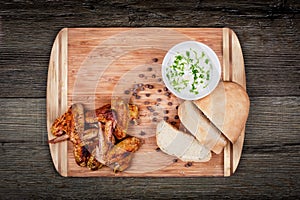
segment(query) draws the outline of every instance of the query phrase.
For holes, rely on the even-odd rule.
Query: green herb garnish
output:
[[[177,92],[180,92],[184,90],[197,95],[201,89],[207,87],[209,82],[212,66],[210,60],[207,56],[203,51],[199,53],[192,49],[184,52],[184,54],[177,53],[174,58],[173,64],[166,68],[166,76],[170,83]]]

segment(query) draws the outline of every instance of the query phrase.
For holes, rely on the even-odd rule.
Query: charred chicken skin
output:
[[[57,137],[49,141],[49,143],[57,143],[66,140],[70,140],[73,144],[73,151],[76,163],[80,166],[87,167],[92,170],[99,170],[104,164],[111,167],[115,171],[124,171],[129,165],[132,157],[130,152],[133,152],[137,150],[141,144],[141,142],[138,138],[132,137],[127,137],[126,129],[122,129],[118,122],[119,122],[117,112],[119,112],[112,109],[110,104],[105,105],[95,110],[85,112],[82,104],[73,104],[64,114],[55,120],[51,128],[52,134]],[[136,120],[138,116],[138,110],[136,105],[129,105],[129,116],[130,120]],[[127,122],[123,118],[121,123],[124,124]],[[115,136],[120,142],[116,144]],[[89,130],[84,128],[89,127]],[[120,112],[126,112],[118,110]]]
[[[73,152],[75,160],[78,165],[83,167],[87,166],[88,162],[90,163],[88,167],[93,170],[101,168],[102,164],[96,160],[86,148],[82,142],[81,137],[86,136],[93,132],[89,130],[84,132],[84,126],[85,122],[84,117],[84,108],[82,104],[73,104],[64,114],[55,120],[51,128],[52,135],[59,136],[49,141],[49,143],[55,143],[70,139],[69,140],[73,143]]]

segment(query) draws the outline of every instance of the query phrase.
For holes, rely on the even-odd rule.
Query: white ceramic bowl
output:
[[[196,100],[204,97],[211,93],[215,89],[218,84],[220,80],[221,72],[221,66],[218,58],[215,52],[211,48],[204,44],[196,41],[187,41],[178,44],[172,47],[166,54],[162,63],[162,74],[163,80],[167,88],[176,96],[182,99],[189,100]]]

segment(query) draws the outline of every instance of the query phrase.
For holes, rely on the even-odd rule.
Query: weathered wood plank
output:
[[[54,168],[49,151],[48,145],[40,143],[3,143],[0,146],[0,161],[1,159],[0,172],[1,181],[0,194],[6,193],[5,198],[45,198],[50,196],[54,198],[112,198],[117,199],[122,198],[139,199],[145,197],[153,199],[165,198],[186,199],[200,197],[206,197],[223,198],[226,192],[226,198],[252,198],[291,197],[299,195],[299,188],[300,178],[299,169],[300,165],[299,146],[295,146],[288,149],[283,153],[271,153],[267,152],[255,153],[245,151],[236,174],[229,178],[131,178],[64,178],[59,175]],[[286,157],[288,151],[289,158]]]
[[[300,11],[300,2],[292,0],[282,1],[275,0],[259,1],[199,1],[193,0],[182,3],[171,1],[136,1],[124,2],[119,0],[109,1],[67,1],[34,2],[30,1],[1,1],[0,6],[0,92],[0,111],[1,115],[0,122],[0,175],[2,179],[0,186],[1,199],[40,198],[123,198],[138,199],[146,197],[153,199],[163,198],[168,199],[206,198],[225,199],[223,198],[250,199],[299,198],[300,191],[299,184],[299,100],[300,92],[299,83]],[[62,178],[56,173],[52,163],[47,142],[45,105],[47,70],[52,43],[59,30],[64,27],[113,27],[112,26],[141,27],[151,26],[166,27],[231,27],[237,34],[242,46],[245,62],[248,92],[251,98],[251,108],[246,130],[246,137],[241,161],[236,174],[229,178],[121,178],[114,179],[108,178]]]
[[[299,121],[300,115],[299,111],[300,107],[300,97],[250,97],[251,104],[250,107],[250,111],[246,127],[244,150],[248,150],[255,153],[266,152],[272,153],[274,151],[278,153],[284,153],[286,146],[300,145],[299,136],[300,126]],[[46,99],[16,98],[7,98],[5,99],[0,99],[0,116],[0,128],[1,132],[0,137],[0,142],[5,143],[9,143],[22,142],[29,143],[33,142],[47,144],[46,115]]]
[[[46,125],[46,99],[22,98],[2,98],[0,101],[0,128],[1,132],[0,136],[0,140],[2,143],[15,142],[21,142],[19,143],[27,142],[32,143],[43,142],[47,143],[48,139],[46,132],[47,132]]]
[[[119,1],[96,3],[91,2],[86,3],[67,1],[56,1],[47,3],[37,3],[19,2],[15,4],[7,2],[1,4],[0,17],[1,24],[0,69],[0,97],[44,97],[46,89],[45,80],[47,76],[47,70],[51,47],[55,37],[59,30],[64,27],[95,27],[136,26],[211,27],[230,27],[237,33],[243,49],[246,70],[248,91],[251,96],[267,96],[300,95],[299,85],[289,83],[299,81],[300,39],[298,35],[299,29],[299,3],[293,2],[272,1],[260,2],[254,4],[250,1],[244,1],[240,3],[232,2],[222,2],[222,7],[210,2],[187,1],[182,7],[182,11],[175,12],[179,3],[167,2],[154,3],[144,2],[133,2],[128,5]]]

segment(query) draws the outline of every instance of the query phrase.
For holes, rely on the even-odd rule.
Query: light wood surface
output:
[[[67,83],[68,77],[67,72],[68,62],[68,34],[67,29],[62,29],[57,36],[55,40],[52,48],[51,55],[49,63],[48,75],[47,90],[47,124],[48,136],[49,140],[54,138],[50,130],[51,126],[55,119],[64,113],[67,109]],[[53,162],[56,169],[62,176],[67,176],[68,171],[67,164],[67,141],[55,144],[49,144],[49,146]]]
[[[238,39],[235,33],[231,29],[227,28],[223,28],[223,69],[222,75],[224,81],[231,81],[237,83],[246,89],[246,79],[244,65],[244,61],[241,47]],[[240,136],[237,141],[233,144],[228,141],[227,145],[224,149],[224,176],[229,176],[233,174],[236,170],[241,156],[243,145],[245,134],[245,130],[243,130]]]
[[[165,87],[161,79],[161,64],[164,56],[171,47],[180,42],[188,40],[195,40],[205,43],[215,51],[222,63],[223,80],[237,82],[245,87],[245,76],[242,52],[237,37],[229,28],[138,28],[134,29],[124,28],[70,28],[61,30],[54,43],[49,66],[47,101],[48,126],[49,138],[53,137],[49,131],[49,127],[56,117],[63,113],[71,104],[79,102],[84,104],[86,109],[94,109],[110,102],[112,98],[120,96],[134,104],[138,105],[140,113],[139,125],[129,126],[128,134],[144,139],[144,143],[131,162],[131,167],[124,172],[115,174],[110,168],[106,167],[96,171],[91,171],[86,168],[79,167],[75,162],[72,149],[73,145],[69,142],[49,145],[54,164],[58,172],[64,176],[229,176],[236,170],[241,154],[244,137],[244,132],[236,144],[229,144],[220,155],[214,154],[209,162],[201,163],[193,163],[191,167],[180,161],[174,162],[175,157],[167,156],[162,152],[157,151],[157,147],[155,135],[156,124],[165,117],[178,128],[182,128],[180,121],[176,119],[177,111],[176,107],[180,104],[181,100],[172,95],[166,95]],[[146,88],[138,93],[139,98],[134,97],[131,93],[126,95],[126,91],[130,91],[137,84],[148,84],[154,87],[153,89]],[[148,111],[149,106],[155,110],[152,112]],[[163,114],[166,109],[169,114]]]

